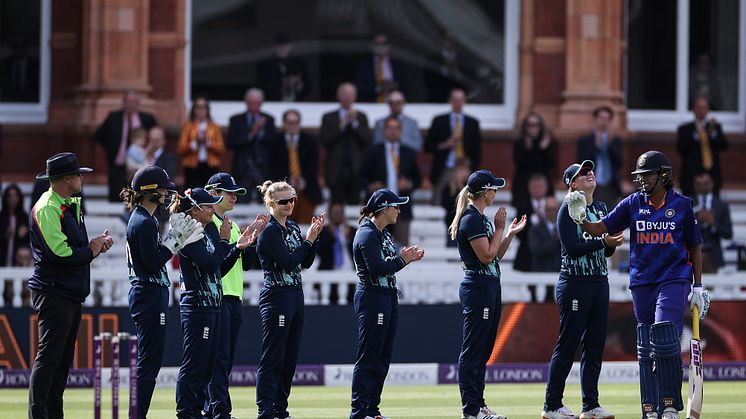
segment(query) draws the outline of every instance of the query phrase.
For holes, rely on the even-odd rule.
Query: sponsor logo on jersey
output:
[[[638,214],[641,215],[651,215],[651,213],[650,209],[646,208],[641,208],[638,210]]]
[[[671,231],[676,229],[676,223],[672,221],[663,221],[659,222],[647,221],[636,221],[636,244],[674,244],[673,235]]]

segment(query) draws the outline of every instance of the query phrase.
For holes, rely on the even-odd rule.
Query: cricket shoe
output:
[[[543,411],[541,415],[542,419],[576,419],[577,417],[571,410],[563,406],[558,409],[549,411]]]
[[[607,411],[599,406],[597,407],[585,412],[581,412],[580,419],[614,419],[615,415]]]
[[[670,407],[667,407],[663,412],[661,419],[679,419],[678,411],[674,408]]]
[[[487,406],[486,405],[480,408],[480,413],[484,413],[485,415],[489,415],[494,418],[497,419],[506,419],[508,418],[504,415],[500,414],[496,412]]]
[[[488,413],[489,409],[485,410],[485,407],[481,407],[479,412],[475,415],[468,415],[462,414],[461,418],[464,419],[508,419],[505,415],[495,413],[495,414]]]
[[[645,414],[645,418],[648,419],[658,419],[659,417],[658,413],[656,412],[648,412]]]
[[[380,415],[378,415],[374,417],[370,416],[367,416],[363,419],[390,419],[389,417],[385,417]]]

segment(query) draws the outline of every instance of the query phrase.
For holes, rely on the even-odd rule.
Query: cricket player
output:
[[[701,237],[690,199],[674,191],[671,165],[663,152],[649,151],[639,156],[632,174],[639,191],[622,200],[613,210],[600,221],[588,220],[583,194],[578,191],[569,193],[566,199],[571,217],[587,232],[594,236],[619,233],[630,228],[630,287],[637,324],[637,341],[642,411],[642,418],[678,419],[678,412],[684,409],[681,395],[682,373],[680,337],[689,293],[690,308],[696,305],[703,319],[708,309],[709,297],[701,282]]]

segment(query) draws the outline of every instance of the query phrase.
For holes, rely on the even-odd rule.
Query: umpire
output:
[[[44,192],[33,208],[29,223],[31,235],[31,245],[35,269],[28,283],[32,296],[32,306],[38,314],[38,326],[39,346],[30,377],[28,414],[31,419],[64,417],[63,408],[63,396],[70,365],[73,359],[76,338],[81,318],[81,305],[90,292],[90,264],[93,259],[110,248],[113,242],[107,231],[89,241],[81,209],[81,198],[72,196],[82,191],[82,173],[90,173],[92,169],[80,166],[75,153],[65,152],[50,157],[46,162],[46,171],[36,176],[37,180],[50,179],[50,189]]]

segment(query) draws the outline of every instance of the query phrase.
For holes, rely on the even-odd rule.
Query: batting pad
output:
[[[681,393],[682,383],[682,367],[679,336],[677,328],[672,322],[666,321],[653,324],[651,331],[651,339],[653,355],[656,365],[656,373],[658,384],[658,392],[659,396],[658,411],[661,412],[668,407],[672,407],[679,411],[684,409]]]
[[[653,372],[653,361],[650,336],[651,328],[649,324],[639,323],[637,326],[637,354],[640,372],[640,389],[642,408],[642,417],[645,418],[646,412],[655,412],[658,402],[658,390],[656,378]]]

